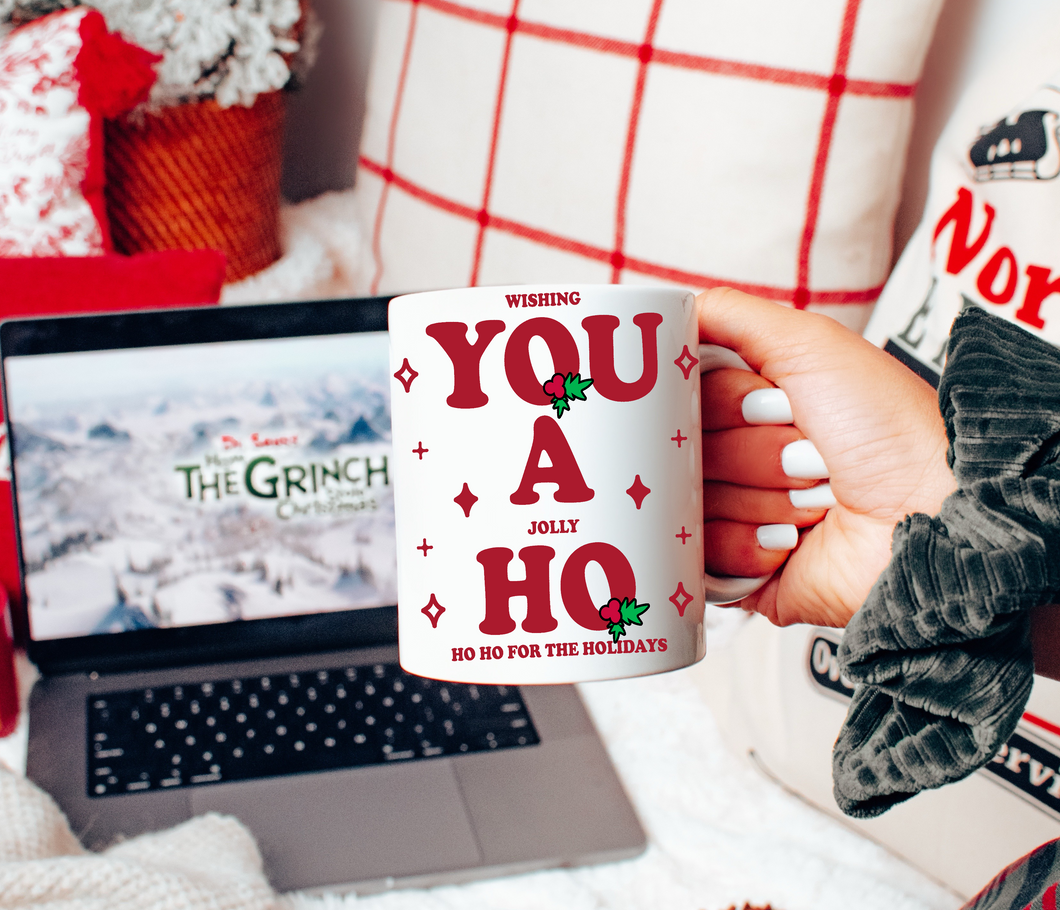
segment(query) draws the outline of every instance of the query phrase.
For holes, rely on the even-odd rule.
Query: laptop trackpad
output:
[[[383,880],[481,864],[480,853],[449,761],[443,759],[352,770],[298,775],[194,788],[191,805],[195,815],[212,810],[237,816],[251,829],[259,843],[269,877],[276,890],[285,891],[314,886]]]

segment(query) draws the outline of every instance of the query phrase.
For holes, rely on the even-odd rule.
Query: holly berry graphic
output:
[[[625,627],[629,625],[642,625],[641,615],[650,608],[648,603],[638,604],[635,598],[629,598],[625,599],[611,598],[608,603],[599,609],[599,616],[608,623],[608,632],[612,635],[614,642],[618,642],[620,637],[626,634]]]
[[[602,619],[612,624],[617,624],[621,625],[621,602],[616,598],[611,598],[605,606],[600,608],[599,612]]]
[[[564,375],[556,373],[552,379],[543,384],[543,391],[554,398],[561,398],[565,396],[564,381]]]
[[[543,391],[552,398],[552,405],[557,414],[557,418],[561,418],[563,413],[570,408],[570,401],[575,400],[586,400],[585,390],[594,383],[591,378],[582,379],[579,373],[569,373],[565,375],[557,372],[551,379],[543,384]]]

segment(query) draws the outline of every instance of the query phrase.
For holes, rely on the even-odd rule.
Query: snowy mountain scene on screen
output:
[[[153,628],[206,624],[394,604],[396,597],[387,343],[385,332],[14,357],[6,363],[16,493],[32,633],[39,640]]]

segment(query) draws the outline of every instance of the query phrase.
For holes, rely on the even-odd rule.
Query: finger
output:
[[[789,395],[795,423],[811,438],[819,442],[834,436],[837,441],[846,439],[843,433],[837,433],[835,401],[849,385],[851,376],[872,377],[862,390],[861,408],[888,415],[905,406],[937,413],[936,397],[925,392],[924,381],[889,355],[830,317],[777,304],[729,288],[716,288],[697,297],[701,341],[730,347],[757,372]],[[890,424],[881,423],[881,432],[886,432]]]
[[[793,547],[797,545],[797,532],[791,525],[756,525],[724,520],[713,520],[704,523],[704,539],[705,569],[709,574],[723,576],[754,577],[772,574],[784,563]]]
[[[701,375],[702,424],[705,431],[742,427],[748,425],[791,423],[790,406],[784,393],[756,373],[731,369],[720,369]]]
[[[701,341],[732,349],[755,370],[774,383],[790,371],[805,372],[817,363],[834,368],[837,355],[855,368],[862,364],[863,351],[879,352],[874,345],[857,337],[835,320],[825,316],[791,308],[728,288],[716,288],[705,292],[698,297]]]
[[[781,626],[790,624],[780,613],[778,609],[778,593],[781,583],[782,573],[777,573],[755,592],[739,602],[738,606],[746,612],[761,614],[774,625]]]
[[[700,370],[701,374],[720,369],[735,369],[753,372],[748,364],[733,350],[716,345],[701,344],[698,349]]]
[[[703,489],[704,515],[705,520],[724,519],[752,524],[791,524],[800,528],[812,526],[821,520],[827,512],[828,505],[817,505],[800,509],[798,495],[803,493],[814,494],[809,498],[811,503],[828,502],[827,497],[814,487],[806,490],[784,490],[762,489],[721,482],[706,482]],[[795,502],[791,494],[796,494]]]
[[[805,488],[828,476],[827,469],[813,445],[794,427],[761,426],[715,431],[703,434],[703,476],[706,481],[721,481],[752,487],[771,489]]]
[[[744,396],[741,402],[741,415],[748,425],[789,425],[793,423],[793,416],[789,399],[783,390],[775,387],[756,389]]]
[[[798,547],[790,554],[781,571],[775,573],[769,582],[740,602],[741,606],[761,614],[777,625],[800,623],[838,627],[844,626],[868,595],[873,583],[887,564],[893,524],[890,520],[863,521],[854,519],[848,511],[832,509],[819,524],[800,533]]]

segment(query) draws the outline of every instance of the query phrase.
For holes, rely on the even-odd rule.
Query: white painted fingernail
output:
[[[796,526],[792,524],[770,524],[759,526],[756,531],[756,536],[759,546],[766,550],[791,550],[798,544],[798,534]]]
[[[838,504],[828,482],[807,489],[789,490],[789,498],[793,507],[803,509],[829,509]]]
[[[730,349],[715,345],[700,345],[698,351],[700,363],[701,373],[723,368],[736,369],[751,371],[751,367],[737,354]]]
[[[785,392],[778,388],[763,388],[751,392],[744,396],[741,407],[742,415],[746,423],[754,425],[785,425],[794,422],[789,400]]]
[[[823,479],[829,477],[829,472],[820,454],[812,442],[806,438],[786,445],[781,453],[782,469],[787,476],[793,479]]]

